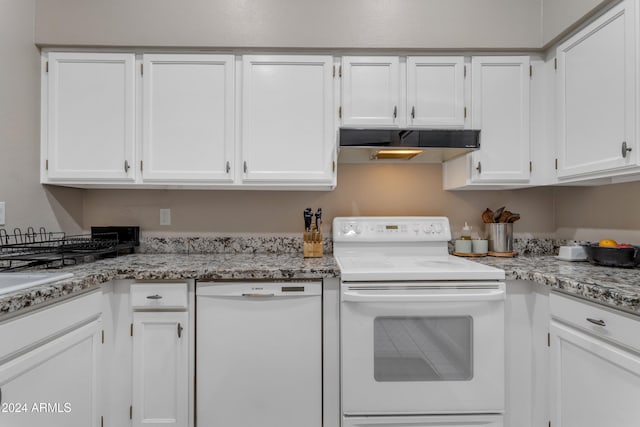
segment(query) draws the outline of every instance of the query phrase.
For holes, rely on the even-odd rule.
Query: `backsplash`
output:
[[[140,240],[140,246],[137,250],[138,253],[155,254],[175,253],[180,254],[201,254],[220,253],[239,254],[262,253],[303,253],[303,247],[302,236],[287,235],[247,236],[237,235],[239,236],[192,236],[150,237],[142,236]],[[559,246],[586,243],[578,241],[559,239],[514,237],[514,251],[523,256],[530,256],[553,255],[557,254]],[[333,251],[332,237],[325,237],[323,241],[323,252],[330,255]],[[449,251],[453,250],[451,241]]]
[[[233,236],[181,237],[141,237],[140,246],[137,250],[138,253],[156,254],[165,253],[192,254],[226,253],[233,254],[268,253],[303,253],[303,243],[302,236],[278,235],[269,235],[267,236]],[[326,236],[323,240],[323,250],[326,255],[332,253],[332,239]]]

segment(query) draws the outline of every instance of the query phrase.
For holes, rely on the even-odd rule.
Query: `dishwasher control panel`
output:
[[[429,241],[445,242],[451,240],[451,233],[448,218],[444,217],[336,217],[333,221],[333,241],[338,242],[420,242]]]

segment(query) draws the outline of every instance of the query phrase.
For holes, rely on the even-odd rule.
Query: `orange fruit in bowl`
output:
[[[618,243],[614,240],[610,239],[602,239],[604,240],[600,240],[598,246],[603,247],[617,247]]]

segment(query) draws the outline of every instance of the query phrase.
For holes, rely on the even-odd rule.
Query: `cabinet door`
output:
[[[529,165],[530,157],[530,135],[529,131],[530,121],[530,94],[529,57],[523,56],[472,57],[472,128],[481,130],[480,139],[482,148],[472,154],[472,182],[526,182],[530,175]]]
[[[399,122],[400,90],[399,57],[342,57],[342,125],[348,126],[355,125],[390,126],[397,127]]]
[[[635,53],[636,48],[634,2],[626,1],[613,8],[560,46],[557,50],[558,119],[557,132],[558,177],[567,177],[634,166],[637,162],[638,151],[635,141]],[[623,143],[633,151],[623,151]]]
[[[159,55],[144,55],[143,98],[143,154],[142,175],[144,181],[182,181],[231,182],[231,169],[233,160],[234,138],[234,57],[230,55]]]
[[[133,426],[169,426],[184,427],[188,426],[188,327],[188,312],[133,312]]]
[[[329,183],[334,179],[333,166],[336,134],[333,113],[333,59],[329,56],[243,56],[242,151],[243,182],[306,183]]]
[[[628,427],[636,427],[640,418],[640,407],[638,403],[638,395],[640,388],[640,356],[626,351],[621,348],[558,322],[551,321],[551,424],[556,427],[600,427],[605,426]]]
[[[23,427],[96,427],[101,425],[101,416],[98,405],[99,399],[100,321],[96,320],[43,345],[0,366],[0,390],[1,394],[0,419],[0,426]]]
[[[464,127],[465,116],[464,95],[464,57],[450,56],[452,57],[407,57],[407,104],[408,124],[414,126],[439,127],[453,127],[460,128]]]
[[[135,54],[97,53],[73,53],[51,52],[48,56],[48,74],[45,78],[48,98],[43,116],[43,127],[47,130],[43,136],[46,140],[46,153],[44,177],[54,181],[74,180],[79,181],[131,181],[135,180],[134,155],[135,127],[135,99],[134,82]]]

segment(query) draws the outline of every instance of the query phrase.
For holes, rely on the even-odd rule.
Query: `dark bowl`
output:
[[[640,264],[640,247],[636,246],[629,248],[601,247],[596,243],[590,243],[583,246],[587,255],[587,259],[591,264],[615,267],[632,268]]]

